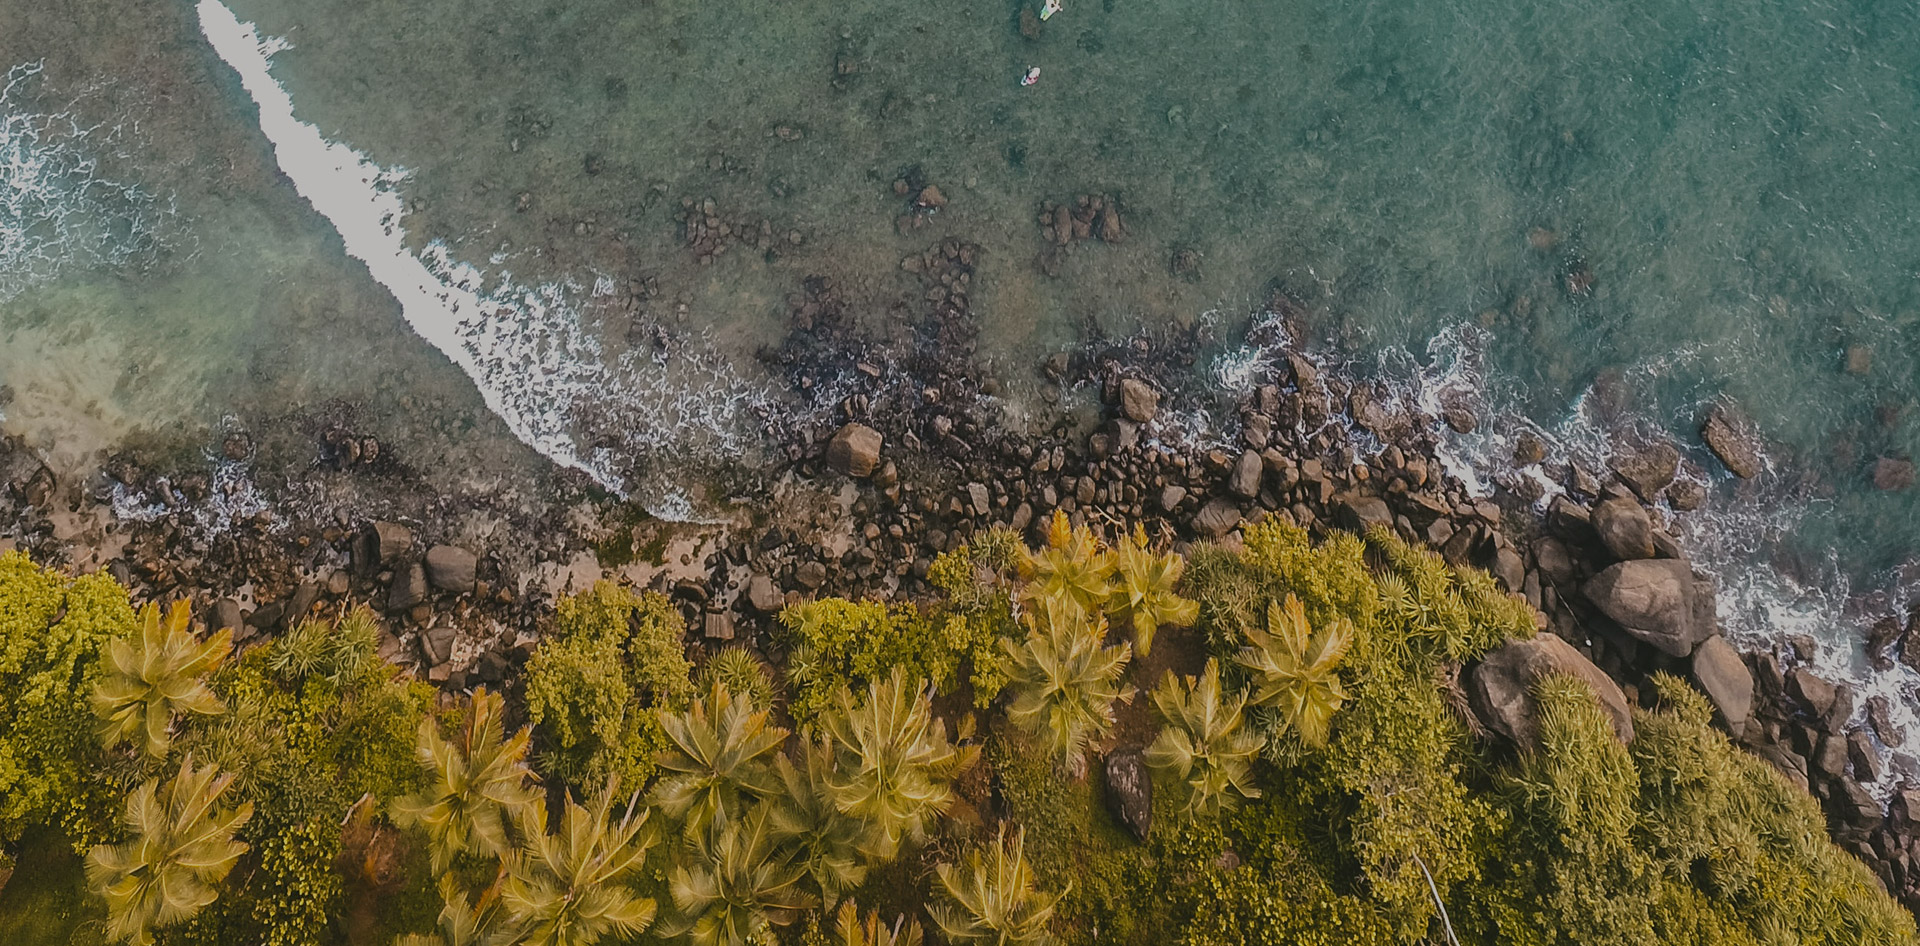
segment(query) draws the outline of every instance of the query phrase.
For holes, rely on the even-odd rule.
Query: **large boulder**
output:
[[[1715,632],[1715,601],[1711,584],[1695,577],[1688,562],[1681,559],[1646,559],[1622,562],[1605,569],[1587,582],[1583,589],[1589,601],[1636,638],[1678,658],[1690,655],[1696,645]]]
[[[826,453],[826,461],[831,468],[850,477],[861,478],[869,476],[877,466],[884,439],[880,432],[863,424],[849,423],[840,429],[829,442]]]
[[[1655,502],[1662,490],[1672,482],[1678,472],[1679,454],[1676,448],[1666,443],[1656,443],[1640,451],[1613,459],[1611,467],[1616,476],[1645,502]]]
[[[437,626],[424,631],[420,638],[423,654],[430,667],[438,667],[448,663],[451,659],[456,632],[451,626]]]
[[[369,526],[369,544],[373,553],[371,565],[391,566],[411,549],[414,539],[414,532],[405,525],[393,522],[377,521]]]
[[[1720,635],[1714,634],[1699,644],[1692,656],[1692,671],[1695,679],[1724,719],[1730,732],[1737,737],[1742,735],[1752,710],[1754,691],[1754,680],[1751,672],[1735,648]]]
[[[1152,785],[1148,769],[1140,753],[1132,750],[1115,751],[1108,756],[1105,764],[1106,784],[1105,800],[1114,819],[1125,826],[1143,843],[1150,833],[1152,815]]]
[[[1236,495],[1249,499],[1255,497],[1259,492],[1265,464],[1259,453],[1252,449],[1246,449],[1232,468],[1229,480],[1229,489]]]
[[[438,545],[429,549],[425,558],[425,564],[428,580],[433,587],[445,591],[464,594],[474,590],[476,580],[477,558],[473,553],[458,547],[447,545]]]
[[[1391,528],[1394,523],[1393,514],[1385,502],[1377,496],[1355,493],[1347,493],[1336,497],[1336,513],[1341,526],[1363,533],[1376,526]]]
[[[753,610],[763,614],[773,614],[782,609],[785,603],[784,594],[778,586],[769,576],[762,574],[755,574],[749,581],[746,591],[746,601]]]
[[[428,593],[428,585],[425,571],[421,564],[417,562],[396,569],[389,591],[388,609],[394,613],[404,612],[427,599]]]
[[[1195,532],[1206,537],[1217,539],[1223,537],[1239,526],[1242,520],[1242,515],[1237,505],[1225,497],[1214,497],[1195,516],[1192,521],[1192,527]]]
[[[1475,714],[1490,729],[1522,746],[1535,746],[1538,740],[1538,725],[1532,687],[1540,678],[1553,673],[1564,673],[1580,679],[1592,689],[1596,700],[1608,717],[1616,736],[1624,743],[1634,738],[1629,704],[1619,686],[1587,658],[1554,634],[1542,632],[1532,639],[1512,641],[1486,655],[1468,677],[1468,697]]]
[[[1701,431],[1702,438],[1713,453],[1735,475],[1742,478],[1753,478],[1762,471],[1762,463],[1757,442],[1750,432],[1750,425],[1724,407],[1716,406],[1709,412]]]
[[[1642,506],[1631,498],[1617,497],[1600,502],[1592,510],[1590,522],[1608,551],[1619,560],[1649,559],[1655,557],[1654,532],[1651,520]]]
[[[1121,380],[1119,387],[1119,400],[1122,411],[1127,418],[1135,422],[1144,424],[1153,420],[1157,414],[1159,394],[1145,382],[1135,379],[1130,378]]]

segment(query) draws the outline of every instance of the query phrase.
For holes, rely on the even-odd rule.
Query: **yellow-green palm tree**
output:
[[[516,930],[504,920],[500,906],[498,881],[491,885],[475,900],[470,901],[454,874],[442,874],[438,882],[443,907],[437,919],[438,930],[433,934],[405,934],[395,939],[394,946],[512,946],[518,942]]]
[[[1135,654],[1143,658],[1148,655],[1154,635],[1161,625],[1183,626],[1192,624],[1198,618],[1199,602],[1178,596],[1175,591],[1186,567],[1185,558],[1172,552],[1156,553],[1150,549],[1144,527],[1136,524],[1133,534],[1119,543],[1114,550],[1115,580],[1107,605],[1109,612],[1127,617],[1132,628]]]
[[[693,946],[741,946],[762,941],[768,926],[788,924],[815,901],[799,885],[805,870],[777,848],[767,810],[763,805],[736,819],[723,808],[697,837],[689,838],[686,861],[671,872],[669,887],[678,915],[662,929],[665,936],[685,935]]]
[[[962,868],[944,862],[936,867],[943,899],[928,910],[937,927],[950,943],[990,943],[999,946],[1049,946],[1054,940],[1047,927],[1060,896],[1045,894],[1037,888],[1032,870],[1024,856],[1024,829],[1008,838],[1003,824],[993,844],[970,851]]]
[[[1013,693],[1008,716],[1021,727],[1042,737],[1050,753],[1063,762],[1086,748],[1088,744],[1110,732],[1114,724],[1114,702],[1124,696],[1119,681],[1130,658],[1126,644],[1104,646],[1106,619],[1096,611],[1091,615],[1066,602],[1050,597],[1036,600],[1026,617],[1028,635],[1019,644],[1003,638],[1001,664]]]
[[[891,929],[882,923],[878,912],[869,913],[862,921],[857,905],[851,898],[842,903],[837,913],[834,943],[838,946],[922,946],[923,932],[917,920],[903,916],[899,917]]]
[[[1087,526],[1073,528],[1064,512],[1055,510],[1049,522],[1048,544],[1036,552],[1022,549],[1017,565],[1021,577],[1027,581],[1026,595],[1036,598],[1058,597],[1089,613],[1102,611],[1112,591],[1111,581],[1115,568],[1113,558]]]
[[[173,603],[163,621],[158,605],[150,603],[142,609],[138,635],[109,642],[107,668],[91,699],[100,722],[101,738],[110,747],[131,739],[151,758],[164,759],[171,746],[171,725],[175,714],[215,715],[225,711],[225,705],[204,681],[204,677],[223,662],[231,648],[231,629],[222,629],[202,641],[190,630],[190,606],[183,600]]]
[[[422,793],[395,799],[391,811],[396,822],[404,827],[419,825],[427,832],[433,873],[445,873],[458,857],[467,854],[504,858],[512,849],[510,830],[516,813],[541,801],[536,790],[530,786],[531,773],[525,763],[530,737],[524,728],[510,739],[503,739],[502,699],[480,687],[473,694],[466,718],[452,741],[442,737],[434,719],[427,719],[418,729],[415,758],[431,773],[431,782]]]
[[[659,723],[674,749],[658,762],[665,775],[655,787],[653,797],[667,815],[682,820],[688,837],[698,836],[720,812],[738,815],[744,806],[744,797],[769,797],[781,789],[768,759],[788,737],[788,730],[769,724],[769,711],[757,708],[747,699],[734,696],[723,682],[714,680],[706,696],[696,699],[685,711],[658,710]]]
[[[633,937],[651,925],[657,913],[656,901],[639,895],[626,881],[643,867],[654,837],[645,829],[650,811],[641,804],[638,791],[624,800],[616,797],[617,778],[611,778],[586,807],[567,795],[559,831],[549,834],[544,805],[526,806],[518,812],[526,845],[507,860],[507,875],[501,889],[501,901],[515,928],[514,943],[529,946],[590,946],[609,936]],[[625,812],[616,815],[616,804]]]
[[[772,801],[769,813],[770,825],[779,841],[809,877],[824,903],[837,902],[843,894],[863,882],[876,849],[883,845],[872,826],[841,812],[834,804],[827,782],[833,763],[832,746],[809,737],[804,741],[800,765],[783,755],[774,761],[786,791]]]
[[[91,889],[106,900],[108,911],[107,933],[112,939],[141,946],[153,942],[153,930],[184,922],[218,898],[216,887],[248,847],[233,836],[252,814],[251,802],[224,811],[216,806],[234,778],[210,765],[196,770],[190,757],[183,760],[177,776],[166,781],[147,780],[128,796],[124,821],[135,837],[122,845],[98,845],[88,853],[85,868]]]
[[[1353,640],[1354,628],[1344,617],[1334,620],[1315,638],[1300,599],[1290,594],[1283,605],[1270,602],[1268,610],[1268,633],[1248,626],[1245,631],[1250,646],[1241,649],[1236,661],[1251,672],[1254,686],[1251,704],[1277,709],[1282,732],[1291,727],[1307,746],[1325,746],[1332,717],[1348,698],[1336,671]]]
[[[836,704],[822,716],[822,726],[835,749],[835,767],[826,780],[828,792],[838,810],[865,822],[876,830],[876,850],[881,857],[891,857],[903,840],[923,838],[927,821],[945,812],[952,802],[951,779],[978,760],[978,747],[957,748],[949,742],[943,724],[933,715],[927,687],[909,679],[897,665],[886,682],[870,682],[864,700],[859,702],[845,686],[836,695]]]
[[[1252,799],[1261,793],[1249,783],[1251,763],[1263,741],[1245,728],[1243,715],[1246,699],[1244,691],[1223,697],[1217,661],[1210,658],[1198,680],[1169,673],[1152,693],[1155,706],[1166,724],[1146,753],[1148,764],[1170,775],[1183,791],[1185,809],[1190,813],[1207,813],[1237,804],[1232,792]]]

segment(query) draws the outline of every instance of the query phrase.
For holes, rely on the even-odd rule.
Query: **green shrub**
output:
[[[933,622],[912,604],[892,604],[831,598],[789,606],[778,616],[791,650],[786,674],[794,690],[788,710],[796,721],[808,723],[831,705],[836,693],[844,687],[859,693],[872,682],[885,680],[894,667],[903,669],[910,678],[930,681],[943,692],[951,688],[963,657],[974,651],[968,622]]]
[[[61,827],[78,850],[88,849],[112,827],[122,786],[108,776],[96,741],[94,717],[89,700],[102,671],[102,654],[108,641],[132,633],[136,621],[124,590],[103,573],[74,579],[34,565],[23,553],[0,554],[0,844],[11,844],[35,826]]]
[[[692,667],[684,655],[684,621],[670,602],[658,593],[637,594],[612,582],[599,582],[590,590],[561,600],[551,629],[526,666],[525,694],[528,716],[535,728],[538,769],[545,775],[582,788],[601,784],[610,776],[619,776],[623,785],[644,785],[655,770],[654,758],[666,745],[653,710],[684,708],[693,695]]]

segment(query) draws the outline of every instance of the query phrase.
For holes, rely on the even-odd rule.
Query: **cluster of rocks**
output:
[[[769,219],[755,220],[742,216],[729,219],[723,216],[712,197],[696,200],[684,197],[681,202],[682,211],[674,218],[680,224],[684,243],[702,265],[709,265],[737,244],[764,253],[777,254],[783,246],[797,246],[804,242],[804,235],[797,228],[778,233]]]
[[[1075,245],[1094,239],[1110,244],[1124,242],[1128,232],[1123,220],[1119,201],[1109,194],[1082,194],[1067,203],[1042,202],[1037,219],[1041,236],[1046,244],[1037,257],[1038,268],[1049,276],[1058,277],[1065,256]]]
[[[926,181],[916,167],[893,180],[892,190],[896,197],[907,198],[907,207],[894,220],[896,232],[903,235],[926,226],[932,217],[948,205],[949,199],[937,184]]]

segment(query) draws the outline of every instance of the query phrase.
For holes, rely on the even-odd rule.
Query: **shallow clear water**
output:
[[[120,22],[87,4],[0,3],[0,64],[45,63],[37,98],[9,97],[8,114],[77,114],[82,125],[123,128],[73,142],[100,151],[99,178],[150,196],[160,237],[126,260],[79,252],[0,303],[0,380],[14,389],[8,425],[51,429],[87,422],[103,441],[134,427],[211,422],[229,410],[339,396],[362,399],[421,430],[440,412],[489,438],[510,431],[617,484],[647,457],[750,455],[758,421],[746,409],[774,398],[748,356],[780,331],[782,301],[809,273],[835,274],[876,325],[918,288],[896,261],[950,235],[984,247],[974,298],[985,352],[1017,399],[1044,355],[1101,333],[1246,314],[1273,282],[1307,305],[1314,335],[1406,376],[1397,354],[1484,328],[1482,385],[1504,432],[1531,421],[1587,457],[1636,424],[1693,442],[1703,404],[1727,396],[1772,440],[1765,482],[1735,485],[1700,448],[1690,454],[1730,512],[1694,537],[1703,555],[1780,560],[1802,580],[1832,566],[1862,589],[1896,581],[1920,523],[1916,494],[1875,492],[1863,472],[1875,457],[1914,451],[1920,316],[1914,281],[1920,256],[1920,12],[1909,3],[1579,2],[1484,0],[1274,3],[1076,0],[1027,40],[1013,0],[932,3],[438,0],[231,0],[236,17],[287,43],[271,63],[298,119],[377,166],[410,172],[397,188],[405,246],[479,268],[499,312],[480,334],[426,344],[444,324],[396,304],[262,134],[253,99],[208,43],[190,3],[153,4]],[[1052,278],[1040,270],[1039,203],[1089,192],[1120,197],[1130,239],[1077,246]],[[776,253],[737,247],[705,266],[679,240],[681,199],[713,200],[724,218],[768,222]],[[897,232],[900,175],[934,181],[952,200],[922,228]],[[657,321],[686,339],[667,360],[628,343]],[[636,315],[620,291],[630,277],[657,279],[661,295]],[[1496,435],[1460,447],[1490,465],[1508,442]],[[1201,254],[1197,278],[1169,271],[1177,249]],[[1874,353],[1866,374],[1842,370],[1853,345]]]

